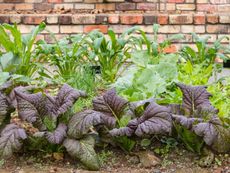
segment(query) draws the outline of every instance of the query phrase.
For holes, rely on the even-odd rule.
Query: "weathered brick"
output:
[[[24,0],[25,3],[42,3],[44,1],[42,0]]]
[[[21,24],[21,16],[19,15],[12,15],[14,16],[10,16],[10,23],[14,24],[13,23],[19,24],[20,22]]]
[[[144,32],[148,34],[153,33],[153,26],[151,25],[140,25],[139,28],[144,31]]]
[[[143,21],[143,16],[140,14],[137,15],[133,14],[123,14],[125,15],[120,15],[120,20],[121,24],[141,24]]]
[[[84,33],[87,33],[92,31],[93,30],[98,30],[103,33],[107,33],[108,31],[108,26],[106,25],[85,25],[84,28]]]
[[[212,42],[216,41],[217,37],[217,35],[213,34],[198,34],[198,36],[202,38],[209,37],[208,42]],[[193,41],[195,41],[195,38],[193,38]]]
[[[43,31],[42,33],[44,33],[44,34],[48,34],[49,32],[51,32],[56,34],[59,33],[59,25],[48,25],[46,26],[46,30]],[[66,26],[66,25],[62,25],[62,26]],[[48,31],[45,31],[48,30]],[[48,32],[48,31],[50,31]]]
[[[64,1],[62,0],[48,0],[48,3],[62,3]]]
[[[210,0],[210,3],[215,4],[226,4],[230,3],[230,1],[228,0]]]
[[[144,15],[144,24],[152,24],[157,23],[157,16],[156,15],[152,15],[148,14],[150,15]]]
[[[164,25],[159,28],[159,33],[180,33],[180,26],[178,25]]]
[[[158,0],[146,0],[147,2],[158,3]],[[142,0],[136,2],[143,2],[145,0],[140,1]],[[134,0],[133,2],[135,2]]]
[[[76,14],[78,15],[73,15],[72,18],[72,23],[75,24],[95,24],[95,15],[89,14],[85,15],[87,14]]]
[[[51,10],[53,8],[53,4],[43,3],[35,3],[34,5],[34,9],[42,11]]]
[[[205,33],[205,26],[203,25],[195,25],[194,28],[195,33]]]
[[[158,15],[157,22],[158,20],[158,24],[163,24],[161,25],[168,24],[168,19],[169,19],[168,15]]]
[[[167,0],[167,2],[172,3],[183,3],[185,1],[183,0]]]
[[[157,10],[157,4],[155,3],[137,3],[137,7],[135,7],[139,10],[149,10],[149,11],[153,10]]]
[[[119,3],[117,4],[116,5],[116,10],[122,11],[133,10],[135,9],[135,3]]]
[[[46,22],[49,24],[57,24],[58,22],[58,15],[50,15],[46,17]]]
[[[167,3],[166,6],[166,10],[169,11],[174,11],[176,8],[176,4],[174,3]]]
[[[207,3],[209,2],[209,0],[196,0],[197,3],[202,3],[200,4]]]
[[[44,38],[47,43],[55,43],[55,41],[52,36],[48,34],[49,35],[45,35]],[[55,34],[55,38],[58,40],[68,36],[67,34]]]
[[[124,31],[130,28],[130,25],[111,25],[110,28],[111,29],[116,33],[119,34],[123,33]]]
[[[189,15],[171,15],[169,16],[169,20],[170,24],[189,24],[193,23],[193,16],[188,14]]]
[[[205,15],[200,14],[202,15],[198,14],[196,15],[194,15],[194,24],[205,24]]]
[[[94,9],[94,4],[75,4],[75,9]],[[114,6],[114,8],[115,8],[115,7]]]
[[[198,4],[197,7],[197,11],[200,11],[212,13],[216,11],[217,11],[217,6],[216,5],[208,4]]]
[[[104,3],[102,4],[96,4],[96,9],[106,11],[114,11],[115,9],[115,3],[107,3],[109,4]]]
[[[64,2],[69,3],[82,2],[84,1],[82,0],[64,0]]]
[[[94,23],[99,24],[104,24],[108,22],[108,16],[104,14],[97,14],[96,17],[96,22]]]
[[[27,4],[29,3],[25,4],[27,3],[23,3],[21,4],[15,4],[15,10],[33,10],[33,4]]]
[[[230,33],[230,30],[228,25],[207,25],[206,28],[207,33],[220,33],[220,34],[224,33],[228,34],[226,33]]]
[[[226,38],[225,38],[221,40],[221,43],[229,43],[229,40]],[[218,39],[222,37],[222,38],[226,36],[227,35],[220,34],[219,33],[217,37]]]
[[[176,9],[179,10],[189,11],[190,10],[195,10],[195,4],[176,4]]]
[[[58,21],[59,24],[66,24],[64,25],[68,24],[67,25],[72,23],[72,16],[70,15],[61,15],[63,16],[59,16]]]
[[[215,14],[213,14],[205,16],[207,17],[207,21],[208,23],[212,23],[213,24],[218,23],[219,16]]]
[[[84,3],[102,3],[104,1],[102,0],[84,0]]]
[[[195,0],[185,0],[186,3],[195,3]]]
[[[55,4],[54,7],[54,9],[73,9],[73,4]]]
[[[229,15],[230,9],[230,2],[227,4],[215,6],[219,9],[216,11],[221,12],[228,13]]]
[[[184,33],[189,33],[193,32],[198,33],[205,33],[205,26],[201,25],[182,25],[181,28],[181,32]]]
[[[230,15],[220,15],[220,20],[219,18],[220,22],[221,23],[229,23],[230,25]]]
[[[83,33],[83,26],[81,25],[61,25],[60,28],[60,33],[72,33],[70,34],[75,33]]]
[[[124,2],[126,0],[106,0],[106,2]]]
[[[6,4],[2,3],[1,5],[0,3],[0,10],[12,10],[14,8],[14,4]]]
[[[22,18],[22,22],[25,24],[39,24],[44,21],[45,21],[45,16],[40,16],[31,15],[27,16],[23,16]]]
[[[35,26],[33,25],[18,25],[18,28],[22,34],[25,34],[30,33]]]
[[[5,15],[0,15],[0,23],[9,23],[9,20],[10,22],[9,16]]]
[[[108,17],[108,23],[112,24],[116,24],[119,23],[119,14],[110,14]]]

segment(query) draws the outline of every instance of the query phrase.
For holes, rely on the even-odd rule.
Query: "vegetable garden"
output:
[[[30,34],[22,35],[16,25],[0,24],[0,111],[1,121],[0,154],[2,161],[20,153],[59,153],[70,156],[74,160],[81,163],[87,170],[100,170],[102,154],[98,154],[98,150],[107,151],[116,149],[123,152],[127,155],[140,151],[150,150],[162,158],[177,146],[195,154],[201,160],[207,156],[207,151],[217,155],[221,154],[227,157],[230,150],[230,77],[217,78],[217,76],[223,69],[223,65],[215,62],[217,57],[225,62],[229,61],[230,46],[221,44],[222,39],[230,39],[225,36],[218,39],[212,44],[209,43],[209,37],[200,37],[194,33],[190,33],[195,41],[195,47],[183,46],[178,52],[172,53],[165,51],[173,42],[177,42],[185,37],[181,34],[176,34],[160,42],[158,40],[158,31],[159,25],[153,24],[154,33],[151,37],[138,27],[131,27],[120,35],[117,35],[110,29],[107,36],[99,31],[95,30],[87,34],[72,35],[59,40],[49,31],[48,31],[55,43],[47,43],[43,40],[36,39],[37,35],[47,28],[44,22],[32,29]],[[211,166],[214,160],[210,163],[202,166]],[[160,147],[154,144],[160,142]]]

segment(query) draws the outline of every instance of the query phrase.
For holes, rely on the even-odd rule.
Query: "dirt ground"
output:
[[[214,161],[210,167],[202,168],[198,165],[199,157],[195,154],[183,149],[176,149],[168,154],[164,156],[157,156],[161,159],[161,163],[158,165],[153,167],[145,168],[137,161],[135,156],[126,154],[120,150],[116,149],[111,150],[113,151],[103,151],[104,154],[100,153],[99,154],[101,166],[101,170],[95,172],[105,173],[109,172],[120,173],[230,173],[230,158],[228,154],[222,155],[216,155]],[[66,155],[62,157],[55,157],[50,154],[46,154],[42,155],[42,153],[37,154],[35,153],[31,153],[26,155],[18,154],[12,158],[4,161],[0,161],[1,166],[0,173],[85,173],[92,172],[85,169],[79,162],[71,159]]]

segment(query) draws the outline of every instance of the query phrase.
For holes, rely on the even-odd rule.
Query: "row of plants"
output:
[[[214,63],[217,56],[225,61],[229,58],[230,46],[221,44],[222,39],[230,39],[227,37],[223,37],[210,44],[208,38],[200,38],[196,34],[192,34],[196,44],[196,49],[184,45],[177,53],[166,53],[165,49],[173,42],[182,40],[184,35],[178,34],[170,37],[161,42],[158,41],[158,25],[153,25],[154,35],[150,36],[137,27],[132,27],[119,36],[110,29],[107,36],[98,31],[93,31],[85,35],[80,34],[57,40],[53,34],[48,31],[54,43],[50,44],[42,40],[36,40],[36,36],[45,29],[45,23],[40,23],[29,35],[22,35],[16,25],[10,25],[6,24],[0,25],[0,86],[0,110],[1,122],[0,155],[4,158],[10,157],[14,152],[22,151],[31,151],[62,152],[67,151],[70,156],[79,160],[89,169],[98,170],[100,166],[97,154],[93,148],[108,145],[117,146],[129,153],[141,143],[151,143],[151,138],[174,138],[183,143],[187,149],[201,155],[204,148],[220,153],[226,153],[230,151],[230,82],[229,77],[217,79],[217,75],[222,69],[222,65]],[[214,80],[210,80],[214,75]]]

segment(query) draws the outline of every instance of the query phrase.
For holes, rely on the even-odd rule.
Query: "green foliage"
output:
[[[40,60],[34,56],[34,52],[33,48],[35,41],[37,35],[44,30],[46,26],[45,23],[41,23],[41,24],[34,28],[31,32],[31,33],[26,35],[22,35],[18,29],[16,24],[13,25],[5,24],[0,25],[0,45],[3,49],[3,50],[0,55],[0,71],[12,73],[11,74],[25,75],[23,76],[33,77],[33,76],[38,69]],[[6,33],[9,32],[10,34]]]
[[[108,34],[109,38],[107,39],[102,33],[98,31],[94,31],[89,34],[90,39],[87,40],[88,45],[90,49],[88,57],[92,64],[101,66],[100,67],[101,73],[102,78],[106,81],[110,83],[112,83],[120,76],[123,71],[122,66],[126,61],[126,60],[130,58],[130,54],[129,51],[130,47],[128,46],[129,40],[129,35],[136,29],[130,29],[123,33],[121,36],[117,37],[113,30],[109,29]]]
[[[213,105],[219,110],[218,115],[221,119],[224,122],[228,124],[229,127],[230,125],[230,111],[229,107],[230,103],[230,78],[227,78],[227,79],[223,81],[219,81],[218,83],[215,83],[211,85],[209,85],[207,90],[212,94],[212,96],[210,100]]]

